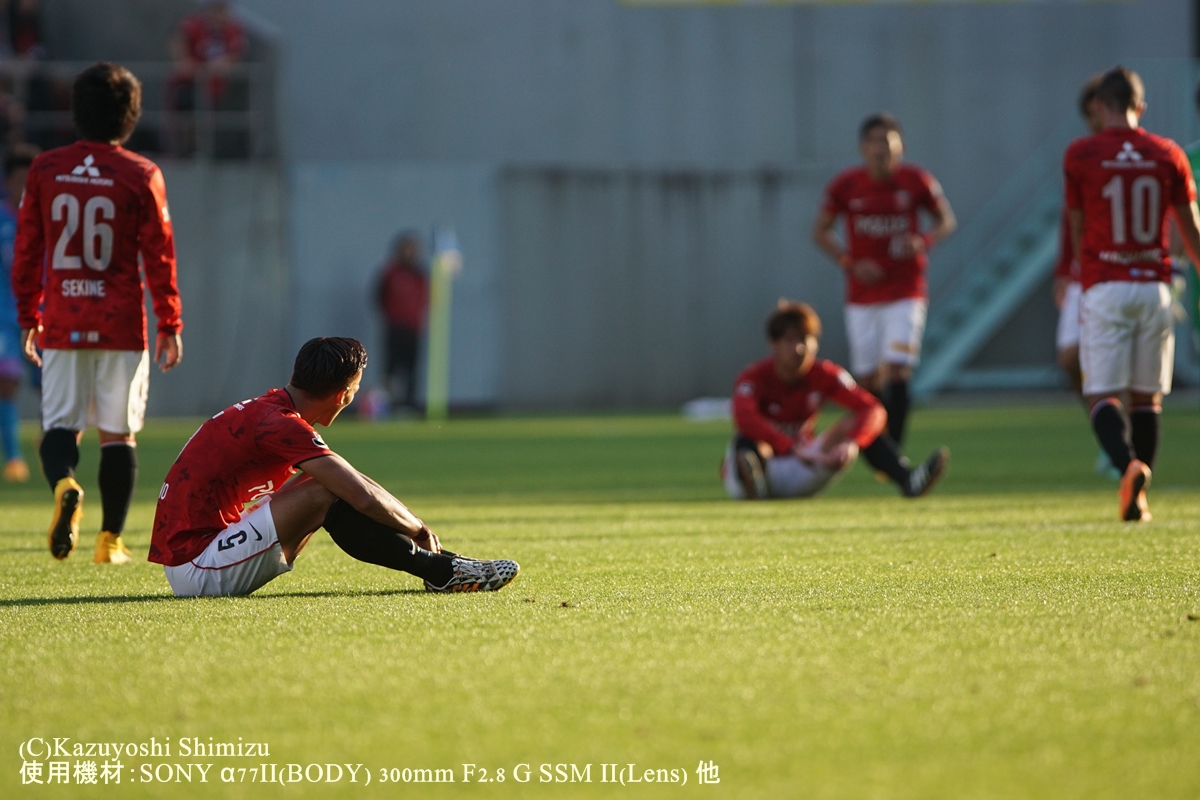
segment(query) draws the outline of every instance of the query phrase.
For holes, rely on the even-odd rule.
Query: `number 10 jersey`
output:
[[[1082,242],[1078,258],[1084,291],[1098,283],[1114,281],[1171,281],[1166,221],[1167,212],[1173,207],[1196,200],[1196,190],[1186,155],[1175,142],[1139,129],[1107,128],[1096,134],[1075,141],[1068,147],[1064,159],[1066,206],[1083,212]]]
[[[20,207],[12,276],[21,329],[45,327],[39,344],[45,349],[74,349],[143,350],[147,348],[144,290],[139,267],[145,272],[160,333],[174,334],[182,330],[181,305],[177,287],[174,240],[162,174],[153,162],[118,146],[94,141],[82,141],[38,155],[30,169]]]

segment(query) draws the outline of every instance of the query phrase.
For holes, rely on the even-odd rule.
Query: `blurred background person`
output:
[[[169,42],[173,63],[167,90],[167,107],[175,113],[167,147],[176,155],[190,155],[196,148],[196,110],[201,109],[217,110],[221,108],[229,87],[229,72],[231,67],[245,58],[248,48],[248,40],[244,26],[234,17],[226,0],[202,0],[200,11],[183,19]],[[198,102],[197,78],[203,79],[204,102]]]
[[[28,362],[24,358],[15,300],[12,290],[11,273],[17,224],[17,208],[30,166],[39,149],[31,145],[13,145],[4,160],[4,183],[6,194],[0,205],[0,269],[4,273],[0,282],[0,445],[3,451],[4,464],[2,474],[5,481],[23,483],[29,479],[29,469],[22,455],[19,438],[19,418],[16,400],[22,372]]]
[[[393,403],[402,396],[402,406],[416,410],[416,365],[421,335],[426,323],[429,303],[429,282],[421,261],[422,250],[419,235],[413,231],[406,231],[394,240],[390,258],[381,271],[376,290],[376,300],[383,317],[386,329],[387,355],[385,375],[385,385]],[[402,394],[397,387],[398,383],[404,385]]]

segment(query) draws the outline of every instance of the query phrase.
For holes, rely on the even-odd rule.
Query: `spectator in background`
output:
[[[197,77],[207,77],[204,108],[219,109],[228,89],[230,67],[246,58],[248,41],[244,27],[230,12],[230,3],[225,0],[202,0],[200,12],[184,18],[171,40],[170,45],[174,65],[168,84],[167,108],[177,112],[193,112],[197,110]],[[172,148],[179,155],[189,154],[195,150],[195,124],[192,120],[177,119],[175,141]]]
[[[13,145],[4,160],[4,180],[6,195],[0,205],[0,270],[3,274],[0,284],[0,446],[3,450],[4,463],[2,474],[5,481],[23,483],[29,479],[29,469],[22,455],[19,440],[19,420],[16,399],[22,372],[26,365],[11,278],[11,273],[17,224],[17,206],[24,188],[25,180],[34,158],[40,151],[32,145]]]
[[[19,58],[34,60],[46,58],[46,52],[41,21],[40,0],[9,0],[7,12],[8,33],[13,54]]]
[[[393,400],[398,394],[395,387],[397,377],[404,381],[403,405],[415,409],[416,364],[421,332],[425,325],[429,302],[429,283],[421,264],[421,244],[417,233],[409,231],[402,234],[394,241],[390,259],[382,269],[378,283],[376,299],[385,321],[387,346],[386,385]]]

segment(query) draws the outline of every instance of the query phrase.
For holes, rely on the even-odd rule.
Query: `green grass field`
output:
[[[332,446],[403,499],[456,551],[519,560],[523,574],[500,594],[431,597],[415,579],[352,561],[320,533],[288,574],[247,599],[171,599],[160,569],[144,562],[158,484],[194,423],[155,422],[140,438],[142,481],[126,537],[140,559],[130,567],[93,566],[89,549],[99,521],[95,439],[86,441],[81,477],[88,492],[85,547],[65,563],[53,563],[44,544],[50,501],[45,485],[0,486],[0,797],[387,797],[1196,798],[1200,783],[1200,412],[1168,408],[1152,499],[1155,522],[1135,527],[1116,522],[1115,484],[1091,473],[1096,449],[1079,408],[931,409],[914,414],[909,450],[918,455],[943,442],[954,450],[950,475],[930,498],[906,502],[860,467],[818,500],[740,504],[725,500],[715,475],[729,427],[656,417],[465,420],[441,425],[337,423],[326,436]],[[22,786],[20,744],[34,738],[127,743],[172,740],[172,757],[122,757],[121,786]],[[364,764],[372,780],[266,786],[249,782],[262,764]],[[269,757],[184,757],[182,738],[268,743]],[[190,763],[212,764],[206,782],[140,782]],[[621,786],[601,764],[682,781]],[[455,783],[381,783],[423,769],[449,769]],[[557,783],[559,765],[590,766],[591,782]],[[717,764],[720,785],[697,785],[699,762]]]

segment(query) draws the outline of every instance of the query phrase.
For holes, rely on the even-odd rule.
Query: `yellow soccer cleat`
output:
[[[48,536],[50,551],[55,558],[61,560],[67,558],[73,550],[78,538],[79,528],[83,513],[82,507],[84,492],[78,483],[71,477],[66,477],[59,480],[54,489],[55,512],[50,525]]]
[[[119,564],[130,563],[132,559],[132,553],[124,544],[120,535],[105,531],[99,534],[96,541],[96,548],[93,562],[98,564],[105,563]]]
[[[31,475],[27,463],[20,457],[16,457],[7,461],[3,468],[2,476],[4,481],[12,483],[26,483]]]

